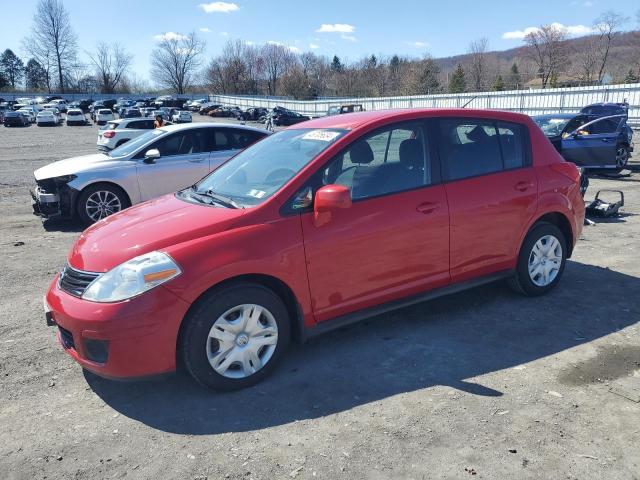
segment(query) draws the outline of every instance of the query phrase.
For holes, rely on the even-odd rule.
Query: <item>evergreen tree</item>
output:
[[[0,71],[2,71],[6,79],[12,88],[16,89],[16,84],[19,84],[23,76],[24,70],[24,66],[22,60],[14,54],[13,50],[7,49],[0,56]]]
[[[498,75],[493,85],[493,90],[496,91],[503,91],[505,87],[503,79],[501,75]]]
[[[450,78],[449,85],[449,93],[463,93],[466,89],[466,80],[464,71],[461,64],[458,64],[457,68],[453,73]]]
[[[8,84],[8,82],[4,75],[4,74],[1,70],[0,72],[0,90],[4,89]]]
[[[517,64],[514,62],[511,67],[508,79],[508,89],[520,89],[522,84],[521,77]]]
[[[341,62],[338,56],[334,55],[332,62],[330,67],[333,72],[340,73],[344,70],[344,67]]]
[[[624,82],[625,84],[636,83],[640,82],[640,80],[633,70],[631,68],[628,72],[627,76],[625,77]]]
[[[440,69],[434,60],[430,58],[421,61],[418,67],[419,69],[417,78],[416,93],[419,94],[428,94],[435,93],[439,90],[440,86],[438,78],[440,73]]]
[[[39,62],[32,58],[27,63],[25,70],[25,86],[27,91],[32,91],[47,90],[47,73],[46,71]]]

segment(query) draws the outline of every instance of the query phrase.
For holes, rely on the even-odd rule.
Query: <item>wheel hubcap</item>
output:
[[[206,349],[207,359],[214,370],[224,377],[237,379],[249,377],[264,367],[271,358],[276,348],[278,337],[278,331],[275,319],[269,310],[259,305],[251,304],[244,304],[232,308],[221,315],[214,323],[208,335]]]
[[[96,191],[87,198],[86,205],[86,213],[94,222],[120,211],[122,207],[120,200],[112,191]]]
[[[558,274],[562,264],[562,258],[563,254],[562,247],[558,239],[552,235],[547,235],[540,238],[534,245],[530,254],[528,264],[528,270],[531,281],[536,285],[542,287],[549,285],[554,281]]]

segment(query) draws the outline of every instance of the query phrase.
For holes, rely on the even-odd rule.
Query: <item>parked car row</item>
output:
[[[558,284],[582,230],[585,208],[580,192],[580,172],[574,164],[564,161],[530,116],[515,113],[483,110],[414,109],[357,113],[313,119],[274,134],[244,125],[201,123],[169,126],[150,130],[110,152],[56,162],[35,171],[37,188],[33,193],[35,213],[51,216],[77,216],[92,224],[73,245],[63,270],[53,278],[43,303],[47,324],[55,327],[63,349],[84,368],[107,378],[132,378],[172,372],[179,364],[200,384],[223,391],[251,386],[271,374],[292,340],[298,341],[401,307],[505,278],[514,290],[531,297],[546,294]]]

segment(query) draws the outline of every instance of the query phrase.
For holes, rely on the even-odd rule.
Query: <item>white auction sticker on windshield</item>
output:
[[[266,192],[261,190],[253,189],[248,192],[248,194],[251,196],[259,199],[265,196],[266,194]]]
[[[328,142],[333,141],[339,134],[339,132],[327,130],[313,130],[306,133],[301,139],[308,140],[314,140]]]

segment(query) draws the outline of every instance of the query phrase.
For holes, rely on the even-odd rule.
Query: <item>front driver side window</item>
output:
[[[412,189],[430,184],[430,164],[427,160],[427,144],[422,123],[414,122],[385,128],[360,138],[333,160],[323,172],[322,184],[342,184],[350,189],[353,200],[359,200]]]
[[[198,152],[199,151],[192,135],[187,132],[179,132],[166,137],[153,144],[150,148],[154,148],[159,150],[161,158],[176,155],[184,155]]]

